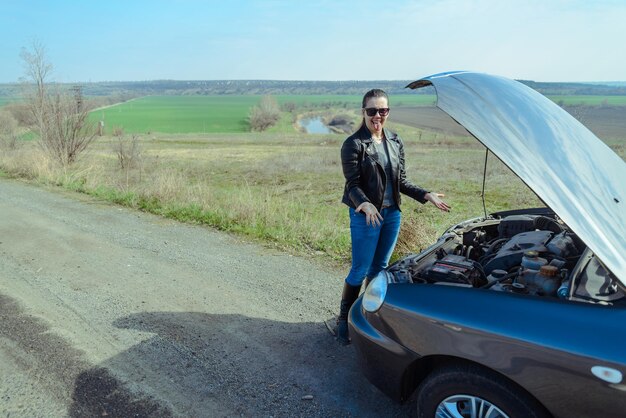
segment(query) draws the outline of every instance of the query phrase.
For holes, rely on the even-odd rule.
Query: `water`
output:
[[[333,132],[325,125],[320,117],[313,117],[311,118],[307,118],[299,120],[299,125],[304,128],[307,133],[312,134],[327,134]]]

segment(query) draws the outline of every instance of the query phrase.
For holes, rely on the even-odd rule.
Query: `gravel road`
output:
[[[84,196],[53,191],[0,178],[0,417],[118,416],[183,417],[385,417],[406,416],[408,409],[393,403],[367,382],[357,367],[353,347],[341,347],[332,339],[323,322],[332,317],[337,308],[343,274],[310,260],[295,257],[200,226],[187,225],[93,200]]]

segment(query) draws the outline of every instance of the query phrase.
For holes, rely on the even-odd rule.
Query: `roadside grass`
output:
[[[0,155],[0,169],[11,176],[81,192],[108,201],[186,222],[202,224],[254,238],[289,251],[324,256],[342,264],[350,260],[350,242],[347,209],[341,202],[343,187],[339,150],[345,135],[307,135],[292,131],[288,134],[275,133],[146,135],[141,138],[141,165],[128,174],[121,170],[113,150],[116,138],[101,137],[78,163],[68,169],[57,168],[33,143],[25,143],[19,149]],[[484,148],[473,140],[448,138],[444,145],[435,134],[423,131],[419,141],[416,128],[403,127],[400,132],[405,139],[408,178],[431,191],[444,192],[453,210],[444,214],[430,205],[422,205],[405,197],[402,205],[404,221],[398,246],[394,257],[426,247],[450,225],[483,213],[481,195]],[[488,211],[541,205],[537,198],[493,156],[490,160],[486,199]]]
[[[23,140],[17,148],[0,153],[0,171],[3,175],[55,186],[91,195],[96,198],[182,221],[201,224],[244,235],[286,250],[322,256],[342,264],[350,260],[350,240],[347,208],[341,202],[344,184],[339,153],[345,134],[309,135],[293,129],[296,114],[309,113],[325,116],[342,113],[359,119],[360,96],[277,96],[279,103],[296,102],[296,112],[284,112],[279,122],[265,133],[231,132],[224,127],[237,128],[260,96],[148,97],[102,110],[128,118],[128,123],[141,131],[152,120],[162,119],[163,127],[184,126],[188,129],[213,129],[221,132],[159,133],[151,128],[139,136],[140,148],[139,165],[122,170],[115,152],[119,139],[111,136],[100,137],[77,163],[68,168],[61,168],[43,154],[36,141]],[[445,193],[445,199],[454,209],[449,213],[442,213],[430,205],[421,205],[404,196],[402,207],[404,220],[394,258],[427,247],[448,227],[463,220],[484,214],[481,196],[485,149],[473,138],[429,131],[396,123],[391,119],[387,124],[404,138],[408,179],[428,190]],[[485,199],[488,212],[542,205],[533,193],[496,158],[490,154]],[[431,105],[432,96],[414,95],[393,97],[397,107],[402,103]],[[624,159],[626,139],[613,138],[606,142]],[[221,125],[209,125],[209,117],[219,119]],[[112,117],[106,115],[107,130],[113,127]],[[170,122],[180,116],[182,121]],[[123,126],[127,134],[133,131]]]

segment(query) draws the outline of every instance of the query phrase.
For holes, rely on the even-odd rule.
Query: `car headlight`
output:
[[[382,305],[386,295],[388,284],[387,275],[387,271],[381,271],[369,284],[363,296],[362,303],[363,308],[368,312],[375,313]]]

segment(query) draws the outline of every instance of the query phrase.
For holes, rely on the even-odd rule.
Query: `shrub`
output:
[[[129,140],[123,136],[118,136],[118,141],[114,148],[121,169],[126,169],[135,168],[139,163],[141,155],[141,149],[139,143],[139,139],[137,135],[132,135]]]
[[[88,110],[84,103],[81,86],[75,86],[72,92],[61,91],[60,89],[51,89],[47,78],[52,69],[52,65],[47,60],[45,49],[41,44],[35,43],[31,50],[23,49],[21,55],[26,70],[29,91],[27,102],[31,117],[32,128],[39,137],[41,147],[45,152],[62,165],[66,166],[74,162],[77,158],[94,140],[97,132],[94,126],[88,120]]]
[[[18,123],[11,113],[4,111],[0,111],[0,144],[2,148],[15,149],[17,146],[18,130]]]
[[[27,103],[11,103],[4,106],[3,109],[8,112],[14,117],[17,122],[19,126],[26,127],[30,125],[32,120],[32,117]]]
[[[291,101],[289,102],[285,102],[282,106],[283,110],[286,112],[293,113],[296,111],[297,107],[296,103]]]
[[[276,124],[280,118],[281,113],[278,104],[274,98],[270,95],[262,97],[262,98],[259,104],[252,107],[248,119],[252,131],[263,131]]]
[[[124,131],[123,127],[119,126],[115,126],[112,132],[113,136],[118,137],[120,137],[124,135]]]
[[[136,135],[132,135],[129,139],[121,135],[117,137],[117,142],[114,146],[114,151],[116,154],[121,169],[125,175],[125,186],[127,190],[130,185],[131,179],[131,169],[138,169],[139,173],[139,181],[141,181],[142,166],[141,161],[142,157],[141,152],[141,148],[139,142],[139,137]]]

